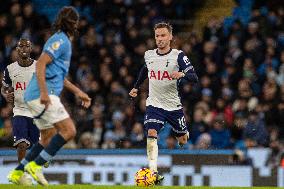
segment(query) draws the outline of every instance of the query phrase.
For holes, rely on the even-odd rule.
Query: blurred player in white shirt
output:
[[[8,102],[14,104],[13,111],[12,125],[13,129],[14,140],[14,144],[13,146],[17,148],[17,154],[19,163],[26,155],[26,150],[32,145],[38,142],[39,138],[39,131],[33,121],[33,117],[24,101],[24,93],[26,88],[30,81],[32,76],[35,71],[35,67],[36,61],[30,58],[30,54],[32,50],[32,43],[27,39],[20,39],[17,45],[16,49],[18,56],[17,61],[8,65],[4,71],[4,75],[1,89],[1,93]],[[25,180],[25,184],[29,184],[33,181],[28,175],[24,175],[23,178]]]
[[[142,68],[139,74],[138,79],[134,87],[129,94],[132,97],[136,97],[138,92],[139,87],[146,78],[149,77],[149,95],[146,102],[146,111],[144,120],[144,124],[147,131],[147,153],[150,169],[156,173],[156,184],[158,184],[162,181],[164,177],[158,174],[157,167],[158,150],[157,137],[160,130],[166,122],[170,123],[180,146],[186,144],[189,136],[187,127],[178,90],[179,82],[183,79],[192,82],[198,82],[198,78],[194,70],[194,69],[186,55],[181,51],[176,49],[172,49],[170,45],[173,37],[172,34],[172,26],[166,23],[162,22],[155,25],[154,30],[157,49],[146,51],[144,56],[145,64]]]
[[[18,56],[17,61],[8,65],[4,72],[4,79],[3,77],[1,92],[5,99],[10,103],[14,103],[12,125],[13,125],[14,145],[17,149],[18,161],[20,162],[24,157],[26,153],[26,149],[31,145],[37,142],[39,138],[39,131],[37,127],[33,123],[33,117],[23,99],[24,93],[26,88],[30,81],[32,76],[35,71],[35,67],[36,61],[30,58],[30,54],[32,50],[32,43],[27,39],[20,39],[17,45],[16,49]]]

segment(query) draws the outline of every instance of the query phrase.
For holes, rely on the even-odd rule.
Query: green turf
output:
[[[51,185],[46,187],[42,187],[37,185],[28,187],[13,185],[4,184],[0,184],[0,189],[27,189],[31,188],[34,189],[38,188],[55,189],[142,189],[141,187],[131,186],[105,186],[85,185]],[[275,189],[278,187],[200,187],[180,186],[154,186],[156,187],[151,187],[151,189]]]

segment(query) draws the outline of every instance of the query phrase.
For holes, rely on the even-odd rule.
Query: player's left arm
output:
[[[88,95],[73,84],[68,80],[65,77],[64,82],[64,88],[65,88],[69,91],[71,92],[82,100],[82,104],[81,105],[86,108],[88,108],[91,104],[91,99]]]
[[[174,71],[171,76],[174,79],[178,79],[183,78],[191,82],[197,83],[198,82],[198,78],[197,74],[196,74],[194,69],[187,56],[182,52],[180,52],[178,56],[177,63],[178,61],[179,71]]]

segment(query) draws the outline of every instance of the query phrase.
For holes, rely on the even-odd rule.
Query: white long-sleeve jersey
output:
[[[18,62],[15,62],[7,66],[7,67],[4,71],[4,75],[2,83],[5,87],[13,87],[14,91],[14,104],[13,113],[15,117],[17,115],[29,117],[33,117],[24,101],[24,93],[28,85],[35,70],[36,61],[34,61],[30,66],[24,67],[19,65]]]
[[[175,49],[171,49],[168,53],[164,54],[159,54],[156,48],[155,50],[150,50],[146,51],[144,57],[146,65],[148,71],[149,85],[149,95],[146,102],[146,106],[150,105],[156,107],[169,111],[177,110],[182,108],[181,100],[179,96],[178,87],[178,81],[180,80],[173,79],[170,77],[173,71],[181,71],[185,73],[185,79],[192,81],[197,82],[198,79],[195,73],[194,69],[189,60],[187,56],[182,51]]]

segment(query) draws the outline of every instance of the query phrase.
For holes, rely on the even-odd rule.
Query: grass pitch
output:
[[[20,186],[9,184],[0,184],[0,189],[31,189],[41,188],[50,189],[143,189],[143,187],[131,186],[105,186],[87,185],[51,185],[46,187],[38,186],[40,185],[28,186]],[[155,186],[153,187],[149,187],[149,189],[274,189],[278,188],[279,189],[279,187],[201,187],[181,186]]]

